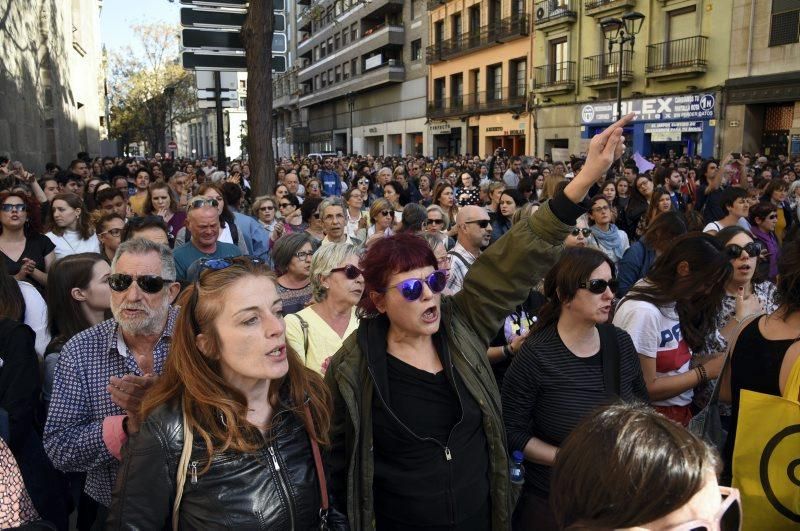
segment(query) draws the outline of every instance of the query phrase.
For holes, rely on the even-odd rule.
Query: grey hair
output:
[[[378,175],[384,172],[388,172],[391,175],[393,175],[393,171],[390,167],[386,166],[385,166],[378,170],[378,171],[376,175]]]
[[[427,232],[422,233],[423,240],[424,238],[433,252],[439,245],[446,247],[446,241],[444,235]]]
[[[326,208],[333,206],[338,206],[342,208],[343,212],[347,210],[347,208],[344,202],[341,197],[335,196],[331,196],[326,198],[322,201],[318,207],[318,211],[320,215],[320,220],[324,219],[324,212]]]
[[[322,285],[322,277],[331,274],[331,270],[338,267],[350,256],[359,256],[360,250],[357,246],[347,243],[334,243],[322,247],[315,253],[312,259],[310,271],[310,279],[314,301],[321,302],[327,298],[327,288]]]
[[[161,261],[161,276],[166,280],[174,281],[177,275],[175,263],[172,250],[167,246],[142,238],[134,238],[120,244],[111,263],[111,268],[112,272],[116,272],[116,265],[123,253],[128,253],[138,255],[142,255],[150,253],[157,253]]]
[[[429,213],[432,211],[438,212],[442,215],[444,223],[443,225],[445,228],[449,227],[450,223],[449,217],[447,213],[438,205],[433,204],[428,206],[425,213]]]

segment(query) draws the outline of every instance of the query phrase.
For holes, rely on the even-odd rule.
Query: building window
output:
[[[243,90],[246,90],[247,88],[247,80],[246,80],[242,79],[244,80],[239,80],[239,88]]]
[[[441,77],[434,80],[434,91],[433,89],[434,97],[434,101],[437,108],[441,108],[444,104],[445,96],[445,78]]]
[[[480,5],[473,5],[468,10],[468,15],[469,31],[471,36],[477,36],[480,32]]]
[[[778,46],[800,42],[800,0],[772,0],[772,10],[769,42],[769,46]]]
[[[421,59],[421,50],[422,48],[421,39],[417,39],[411,42],[411,61],[417,61]]]
[[[412,0],[409,2],[410,10],[410,19],[412,20],[416,18],[416,0]]]
[[[341,38],[342,42],[342,46],[346,46],[348,44],[349,36],[349,30],[345,29],[342,33]]]
[[[517,97],[521,97],[526,95],[527,83],[526,75],[527,73],[527,66],[526,59],[525,58],[514,60],[509,63],[510,71],[510,83],[511,95]]]
[[[343,79],[345,80],[349,79],[350,75],[350,62],[345,62],[342,67],[343,73]]]
[[[487,66],[487,100],[493,101],[502,99],[502,63]]]
[[[341,68],[340,66],[336,66],[335,69],[335,81],[337,82],[341,81]]]
[[[351,41],[354,42],[357,40],[358,36],[358,23],[353,23],[351,27]]]
[[[437,21],[434,25],[434,44],[441,44],[444,39],[444,21]]]
[[[358,74],[358,69],[357,67],[358,63],[358,59],[356,58],[351,60],[351,72],[353,76],[359,75]]]
[[[341,45],[340,39],[340,35],[338,32],[334,37],[334,50],[339,50],[339,49]]]
[[[247,97],[240,97],[239,100],[239,104],[240,108],[246,108]]]
[[[461,36],[462,32],[462,18],[460,13],[452,16],[451,19],[451,36],[453,40],[457,40]]]

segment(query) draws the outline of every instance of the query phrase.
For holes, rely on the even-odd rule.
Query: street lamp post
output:
[[[645,16],[638,12],[632,12],[623,16],[622,19],[616,18],[606,18],[601,21],[601,27],[605,38],[608,42],[609,56],[610,62],[614,49],[614,45],[619,45],[619,61],[617,67],[617,107],[616,120],[621,119],[622,113],[622,81],[624,58],[624,49],[626,43],[630,43],[631,61],[632,62],[633,47],[635,42],[635,37],[641,29]]]
[[[348,147],[348,155],[353,155],[353,112],[355,99],[355,95],[351,92],[348,92],[346,96],[349,112],[349,124]]]

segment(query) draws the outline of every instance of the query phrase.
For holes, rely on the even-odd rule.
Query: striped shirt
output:
[[[502,401],[509,451],[523,450],[532,436],[552,445],[559,447],[579,421],[597,407],[607,403],[602,370],[602,350],[593,356],[586,358],[577,357],[566,347],[553,324],[530,336],[514,359],[503,380]],[[630,337],[624,330],[616,329],[620,361],[620,394],[623,401],[641,400],[647,403],[649,399],[636,352]],[[526,489],[532,489],[541,496],[548,496],[551,467],[526,461]]]
[[[133,356],[119,349],[120,344],[124,347],[118,325],[114,319],[109,319],[80,333],[68,341],[62,349],[56,368],[51,401],[44,433],[44,446],[56,469],[66,472],[88,472],[84,491],[95,500],[106,506],[110,505],[112,491],[120,463],[110,452],[103,439],[103,422],[106,417],[125,414],[124,410],[115,404],[106,388],[111,376],[122,377],[127,374],[143,375]],[[161,374],[167,355],[178,308],[170,307],[166,326],[154,349],[153,367],[156,374]]]

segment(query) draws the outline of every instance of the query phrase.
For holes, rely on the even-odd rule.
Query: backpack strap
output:
[[[297,318],[300,324],[303,335],[304,341],[303,339],[304,347],[304,362],[307,361],[309,343],[308,334],[309,325],[298,313],[290,314]]]
[[[604,323],[597,326],[600,338],[602,357],[602,369],[605,392],[608,398],[619,398],[621,393],[619,347],[616,331],[615,327],[611,324]]]

